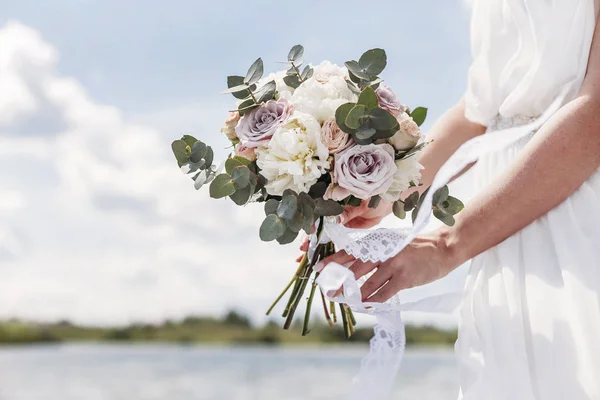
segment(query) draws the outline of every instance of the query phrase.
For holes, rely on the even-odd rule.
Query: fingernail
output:
[[[324,263],[321,261],[320,260],[313,268],[313,270],[316,272],[320,272],[322,271],[324,267]]]

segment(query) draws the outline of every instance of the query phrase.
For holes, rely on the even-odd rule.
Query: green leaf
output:
[[[212,148],[209,146],[207,146],[206,154],[204,156],[205,164],[205,168],[210,168],[212,165],[214,157],[214,154]]]
[[[256,104],[252,98],[249,99],[244,101],[239,105],[237,110],[240,114],[240,116],[242,116],[259,106],[259,104]]]
[[[301,83],[297,75],[289,75],[285,77],[284,76],[283,80],[286,85],[291,87],[295,89],[299,87]]]
[[[270,199],[265,202],[265,204],[264,209],[267,216],[272,214],[276,214],[278,206],[279,206],[279,201],[275,199]]]
[[[302,229],[303,224],[304,220],[303,215],[299,209],[294,215],[292,218],[288,219],[285,220],[288,228],[290,230],[297,233],[298,232]]]
[[[369,50],[363,54],[360,58],[358,62],[360,68],[367,74],[372,76],[376,76],[380,74],[385,68],[387,64],[387,57],[385,51],[382,49],[377,48]]]
[[[291,49],[288,54],[288,61],[292,62],[298,60],[302,58],[304,53],[304,47],[301,45],[296,45],[291,48]]]
[[[346,117],[344,122],[346,126],[352,129],[358,129],[361,125],[363,120],[367,114],[367,110],[364,105],[356,104],[350,111]]]
[[[198,140],[194,137],[190,135],[184,135],[181,140],[183,140],[191,148]]]
[[[287,220],[291,220],[297,212],[298,208],[298,202],[296,196],[292,194],[284,196],[279,204],[277,211],[277,215],[281,218]]]
[[[258,58],[250,67],[244,80],[245,84],[250,86],[257,82],[262,77],[264,70],[263,62],[261,58]]]
[[[171,147],[180,168],[189,161],[189,155],[187,151],[188,146],[185,141],[181,140],[173,141]]]
[[[373,142],[373,140],[368,140],[371,139],[378,132],[368,124],[363,124],[356,132],[353,136],[359,143],[360,144],[368,144]]]
[[[255,94],[256,99],[257,97],[258,103],[262,103],[267,101],[273,99],[276,89],[276,85],[275,81],[271,81],[262,86]]]
[[[322,197],[325,193],[327,189],[327,185],[326,183],[321,181],[314,184],[310,189],[308,193],[312,198],[315,198]]]
[[[438,209],[434,209],[433,211],[433,215],[438,219],[448,226],[452,226],[455,224],[455,220],[453,216],[449,214],[443,212],[442,210]]]
[[[369,114],[372,125],[376,130],[388,131],[398,127],[398,122],[396,118],[392,114],[385,110],[381,108],[376,108],[371,110]]]
[[[206,154],[207,150],[207,146],[202,142],[198,141],[192,145],[191,148],[190,161],[193,163],[198,163],[203,159]]]
[[[424,122],[426,120],[428,109],[423,107],[418,107],[410,113],[410,115],[418,126],[421,126]]]
[[[457,214],[464,209],[464,204],[458,199],[454,197],[450,196],[448,196],[447,200],[442,203],[441,207],[445,213],[452,215],[456,215]]]
[[[314,72],[313,68],[307,65],[302,72],[301,75],[302,80],[305,81],[313,76]]]
[[[405,204],[401,201],[399,200],[395,202],[394,201],[392,210],[394,214],[394,215],[400,219],[404,219],[406,216]]]
[[[388,130],[377,130],[377,132],[374,138],[376,140],[381,139],[385,139],[389,138],[393,136],[398,132],[399,128],[399,126],[397,126],[393,128]]]
[[[286,226],[283,220],[281,220],[276,214],[268,215],[261,225],[259,233],[260,239],[264,241],[272,241],[284,235],[286,231]]]
[[[241,92],[248,89],[250,86],[246,84],[242,84],[240,85],[234,86],[222,92],[224,94],[232,93],[236,93]]]
[[[333,200],[329,199],[330,200],[325,200],[321,198],[315,199],[315,208],[314,213],[319,216],[336,216],[342,214],[344,208],[340,204]]]
[[[358,62],[357,62],[353,60],[351,61],[345,62],[345,65],[351,73],[355,75],[358,78],[364,80],[370,80],[372,77],[367,74],[360,66]]]
[[[353,133],[353,130],[346,126],[345,121],[349,113],[354,107],[356,103],[346,103],[339,106],[336,110],[335,116],[337,125],[339,126],[341,130],[347,133]]]
[[[378,207],[380,203],[381,199],[382,198],[378,195],[376,195],[371,198],[368,204],[368,207],[374,209]]]
[[[299,231],[293,231],[291,228],[290,230],[288,225],[288,228],[283,235],[279,237],[276,239],[279,244],[282,245],[288,244],[293,242],[297,237]]]
[[[227,76],[227,84],[228,88],[231,88],[242,85],[245,85],[244,81],[244,77],[240,76]],[[251,95],[248,89],[235,92],[232,92],[233,96],[239,99],[246,99]],[[253,91],[256,89],[256,85],[251,85],[249,89]]]
[[[438,206],[438,207],[445,201],[446,201],[449,195],[449,189],[447,185],[445,185],[434,193],[432,201],[432,204]]]
[[[378,99],[376,94],[372,87],[366,87],[361,93],[358,99],[357,103],[365,106],[369,111],[374,109],[378,107]]]
[[[243,166],[247,166],[247,164],[245,164],[236,156],[232,158],[228,158],[225,162],[225,170],[227,174],[231,175],[236,167]]]
[[[347,87],[355,94],[359,95],[361,94],[361,90],[352,82],[351,81],[347,81]]]
[[[240,206],[247,204],[251,197],[253,193],[253,189],[250,185],[242,189],[236,190],[236,192],[229,196],[232,201],[236,204]]]
[[[229,196],[233,194],[236,190],[230,175],[226,174],[219,174],[212,182],[209,191],[210,197],[217,199]]]
[[[416,207],[419,199],[419,192],[414,191],[416,192],[411,193],[404,201],[404,209],[405,211],[409,211]]]
[[[362,201],[362,200],[352,195],[348,197],[347,204],[354,207],[358,207],[361,205]]]
[[[299,201],[300,209],[303,219],[302,228],[309,236],[312,232],[313,225],[315,221],[314,211],[315,203],[313,199],[305,193],[301,193],[299,196]]]
[[[231,178],[236,189],[238,190],[243,189],[249,186],[250,182],[250,177],[251,171],[245,166],[239,166],[234,168],[231,174]]]
[[[359,84],[361,81],[362,80],[355,75],[349,70],[349,74],[350,80],[356,84]]]

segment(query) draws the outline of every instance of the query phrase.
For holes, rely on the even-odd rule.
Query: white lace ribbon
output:
[[[369,398],[387,399],[402,360],[406,341],[404,327],[401,317],[401,311],[414,311],[442,313],[451,312],[457,308],[462,297],[462,293],[450,293],[426,298],[418,302],[401,304],[397,295],[385,303],[365,303],[361,301],[360,286],[366,278],[357,281],[346,266],[330,263],[320,274],[316,281],[324,294],[343,287],[343,294],[329,300],[348,304],[354,312],[375,315],[374,336],[371,340],[369,353],[363,360],[361,369],[347,398],[353,400]],[[358,230],[347,228],[330,220],[326,221],[320,243],[333,241],[337,250],[343,250],[361,261],[382,262],[396,255],[403,249],[421,232],[425,229],[431,219],[432,201],[434,193],[470,164],[487,154],[505,148],[539,129],[561,106],[572,88],[571,85],[566,85],[564,90],[543,115],[527,123],[515,126],[520,121],[513,121],[507,129],[500,129],[474,138],[466,142],[449,158],[436,175],[430,188],[422,203],[412,229],[390,229]],[[314,252],[315,240],[310,244]]]

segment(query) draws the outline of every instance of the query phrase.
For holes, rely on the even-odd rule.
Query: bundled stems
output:
[[[330,327],[334,327],[334,321],[332,321],[326,302],[326,300],[324,295],[321,290],[320,292],[322,301],[322,303],[325,316],[327,322]]]
[[[302,336],[306,335],[310,332],[309,325],[311,308],[317,285],[315,281],[313,280],[311,291],[308,299],[307,304],[302,332]]]

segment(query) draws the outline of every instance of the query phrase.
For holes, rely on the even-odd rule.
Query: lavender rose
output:
[[[349,147],[355,143],[350,136],[346,133],[341,130],[335,121],[335,119],[329,119],[323,124],[321,132],[321,141],[329,150],[330,154],[334,154],[339,152]]]
[[[376,94],[378,98],[379,107],[386,110],[396,117],[398,117],[401,113],[406,111],[408,108],[400,103],[398,98],[390,88],[382,84],[380,84],[376,91]]]
[[[267,144],[277,129],[282,126],[292,113],[294,107],[283,98],[278,100],[271,100],[253,110],[245,115],[240,121],[236,128],[236,132],[243,145],[250,148],[254,148],[263,146]]]
[[[364,146],[353,146],[342,152],[335,154],[335,160],[334,179],[335,181],[329,191],[330,196],[337,198],[345,194],[350,194],[361,199],[367,199],[373,196],[382,194],[387,192],[393,181],[394,176],[397,171],[397,167],[394,161],[394,150],[392,146],[388,144],[372,144]]]

